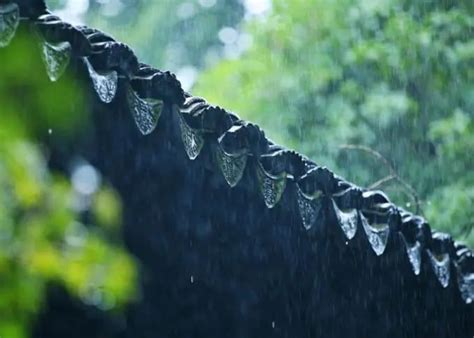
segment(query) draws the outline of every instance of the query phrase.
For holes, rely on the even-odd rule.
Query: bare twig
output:
[[[396,176],[390,175],[387,176],[375,182],[367,188],[371,190],[372,190],[376,189],[382,185],[396,178],[394,177]]]
[[[344,144],[339,146],[341,149],[348,150],[356,150],[365,152],[369,154],[384,164],[384,166],[389,170],[389,175],[372,184],[368,189],[374,189],[379,186],[383,184],[392,180],[397,181],[413,200],[416,207],[416,213],[420,213],[421,207],[420,199],[415,189],[407,182],[400,177],[395,169],[391,164],[382,154],[375,150],[369,147],[362,145],[348,144]]]

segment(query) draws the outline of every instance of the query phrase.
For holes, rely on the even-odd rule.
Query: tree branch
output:
[[[382,154],[375,150],[369,147],[363,145],[347,144],[343,144],[338,147],[344,150],[356,150],[365,152],[369,154],[373,157],[382,162],[389,172],[389,175],[372,184],[368,189],[374,189],[379,186],[383,184],[392,180],[397,181],[413,200],[416,207],[416,212],[418,215],[421,211],[421,205],[419,196],[414,188],[407,182],[400,177],[393,166],[391,164]]]
[[[390,175],[387,176],[375,182],[367,188],[371,190],[377,189],[380,186],[396,178],[394,177],[396,176]]]

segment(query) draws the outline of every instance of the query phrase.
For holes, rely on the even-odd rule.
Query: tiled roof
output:
[[[90,81],[99,99],[105,104],[110,104],[116,96],[119,78],[128,84],[127,101],[138,130],[144,135],[152,133],[157,125],[164,105],[170,105],[179,121],[184,150],[191,161],[199,161],[199,156],[205,142],[213,138],[217,143],[215,150],[216,162],[230,189],[238,184],[247,166],[255,166],[250,171],[256,176],[262,198],[269,210],[278,204],[290,184],[296,191],[294,202],[299,211],[301,225],[311,237],[318,219],[329,216],[321,213],[331,212],[348,242],[360,231],[366,235],[368,244],[377,256],[383,255],[389,236],[399,236],[414,274],[419,275],[422,258],[429,259],[434,275],[444,289],[451,283],[456,283],[463,299],[467,304],[474,300],[474,258],[473,251],[460,243],[454,242],[449,235],[433,231],[426,220],[392,204],[382,191],[371,191],[357,186],[335,175],[327,168],[319,166],[304,156],[272,143],[257,125],[241,120],[238,116],[220,107],[211,105],[203,99],[184,92],[174,74],[140,63],[131,48],[100,31],[82,26],[74,26],[49,13],[41,1],[19,1],[13,2],[0,1],[0,47],[6,47],[14,36],[19,23],[24,20],[32,24],[40,34],[42,41],[42,55],[49,78],[53,81],[59,80],[72,58],[83,62],[86,67]],[[330,208],[321,208],[323,201],[329,202]]]

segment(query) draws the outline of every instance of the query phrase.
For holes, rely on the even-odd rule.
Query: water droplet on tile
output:
[[[360,218],[365,232],[367,236],[369,242],[374,252],[379,256],[384,252],[387,244],[390,231],[389,226],[385,224],[370,224],[363,214],[359,211]]]
[[[302,192],[300,188],[297,185],[297,201],[298,207],[303,224],[304,228],[307,230],[311,229],[316,222],[319,212],[321,208],[321,202],[318,196],[308,196]]]
[[[421,264],[421,245],[417,240],[414,244],[410,245],[406,240],[404,236],[402,234],[402,238],[405,244],[406,252],[413,271],[415,275],[419,275],[420,274]]]
[[[269,208],[273,208],[278,202],[281,198],[286,186],[286,177],[284,173],[278,177],[274,177],[268,174],[260,164],[259,164],[256,169],[260,190],[263,196],[265,204]]]
[[[42,42],[42,57],[45,64],[48,76],[50,80],[54,82],[58,80],[63,74],[67,68],[70,61],[71,53],[71,46],[69,42],[62,42],[57,44],[53,44],[46,42]]]
[[[118,75],[116,71],[112,71],[105,73],[100,73],[96,72],[88,59],[84,57],[84,61],[86,65],[93,84],[93,86],[101,101],[105,103],[110,103],[115,97],[118,85]]]
[[[151,99],[144,99],[140,98],[136,92],[129,86],[127,96],[129,107],[135,122],[140,132],[144,135],[150,134],[156,127],[163,108],[163,101],[159,100]]]
[[[192,160],[196,159],[200,153],[204,145],[204,138],[201,133],[197,130],[195,130],[188,125],[183,117],[181,112],[177,111],[181,133],[182,140],[187,156]]]
[[[450,259],[449,254],[443,254],[439,256],[435,256],[431,251],[427,249],[427,253],[430,260],[433,271],[441,285],[445,288],[449,285],[450,275]]]
[[[8,3],[4,5],[0,5],[0,47],[5,47],[9,45],[15,34],[19,24],[19,18],[20,18],[18,5],[14,3]]]
[[[351,239],[355,236],[357,229],[358,217],[358,213],[356,209],[352,209],[343,211],[339,208],[334,200],[332,200],[333,209],[334,209],[337,219],[339,225],[343,231],[347,239]]]
[[[470,273],[462,274],[459,267],[457,265],[457,276],[458,286],[461,294],[466,304],[470,304],[473,302],[474,296],[474,273]]]
[[[235,187],[238,183],[242,177],[246,166],[247,160],[247,154],[228,154],[222,149],[220,145],[217,145],[217,149],[216,153],[217,161],[219,167],[225,179],[230,186],[231,187]]]

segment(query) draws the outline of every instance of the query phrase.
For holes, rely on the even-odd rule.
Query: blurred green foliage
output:
[[[240,59],[223,61],[200,77],[194,92],[217,104],[233,109],[244,118],[260,124],[272,139],[307,154],[321,165],[325,165],[357,184],[385,189],[396,203],[425,215],[434,228],[447,231],[474,247],[474,155],[474,41],[471,36],[474,26],[474,2],[465,0],[428,1],[384,0],[312,0],[273,0],[273,12],[264,19],[254,20],[245,27],[255,40],[253,45]]]
[[[87,116],[82,102],[86,102],[79,84],[68,74],[58,84],[51,84],[46,75],[45,68],[39,55],[38,41],[31,41],[31,33],[19,32],[10,46],[0,50],[0,58],[5,66],[0,68],[0,241],[0,337],[19,338],[28,337],[32,322],[42,305],[46,285],[50,282],[60,283],[86,303],[111,311],[120,310],[134,295],[136,268],[134,262],[123,249],[118,232],[121,219],[121,205],[116,193],[104,184],[93,194],[83,197],[75,190],[70,180],[64,173],[52,172],[48,167],[48,149],[45,141],[54,138],[59,142],[74,136]],[[77,206],[79,200],[87,200],[93,224],[86,222]],[[38,56],[31,58],[32,53]]]
[[[177,71],[184,66],[190,66],[200,68],[213,63],[220,55],[222,45],[218,38],[218,31],[225,26],[232,27],[238,25],[244,14],[244,8],[241,1],[237,0],[216,1],[208,0],[194,0],[190,1],[180,0],[122,0],[120,6],[116,5],[117,1],[91,1],[89,10],[86,15],[87,23],[106,32],[110,32],[118,39],[132,46],[142,62],[148,63],[162,69]]]

